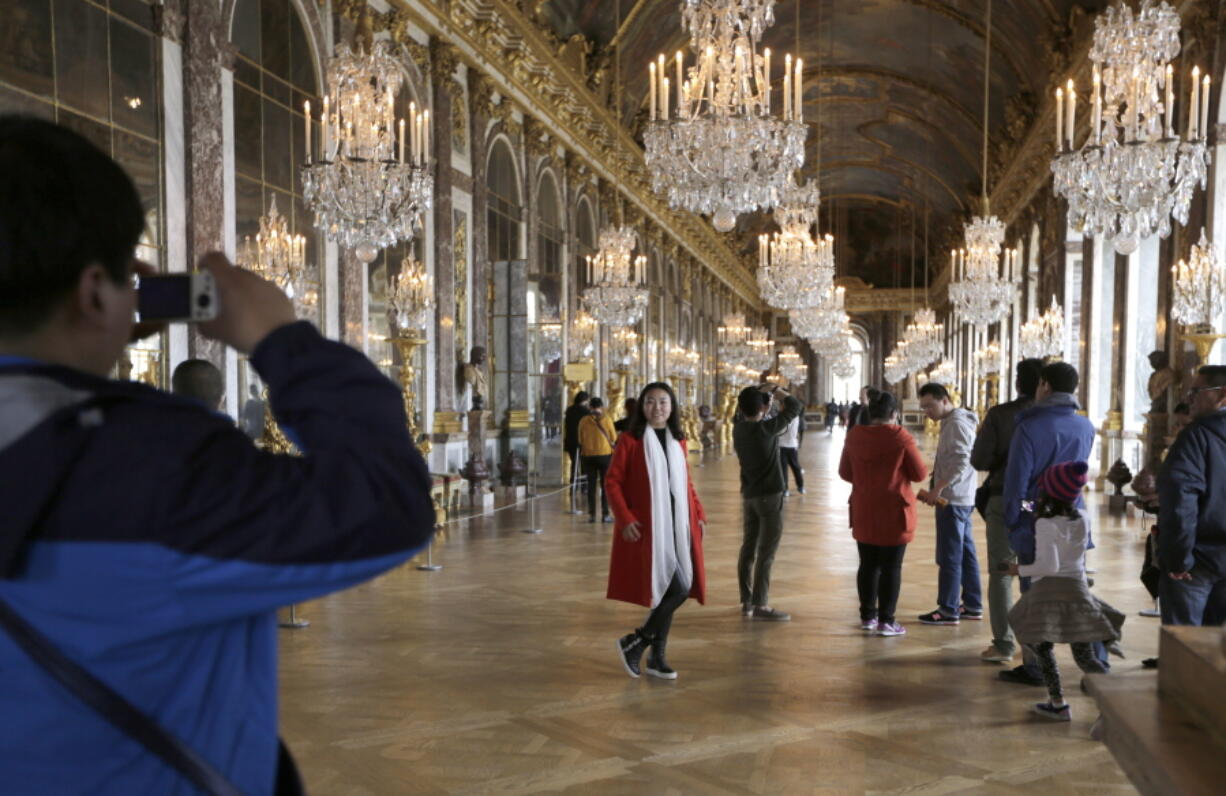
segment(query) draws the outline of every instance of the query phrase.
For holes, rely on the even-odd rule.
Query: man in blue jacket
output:
[[[200,332],[246,353],[266,384],[276,418],[297,433],[306,454],[296,458],[260,452],[233,424],[198,403],[108,377],[133,333],[135,251],[145,218],[133,183],[116,164],[79,135],[44,121],[0,115],[0,427],[0,601],[67,658],[104,683],[219,772],[244,794],[272,794],[278,774],[275,609],[360,583],[401,563],[430,541],[434,519],[425,464],[410,442],[399,392],[364,356],[295,320],[291,303],[276,287],[212,254],[201,262],[215,279],[222,312]],[[31,794],[196,793],[185,777],[71,693],[0,628],[0,768],[9,786]]]
[[[1200,369],[1187,398],[1196,419],[1181,432],[1169,450],[1158,479],[1159,505],[1158,555],[1160,570],[1165,573],[1159,584],[1159,600],[1163,623],[1177,625],[1217,625],[1226,620],[1226,489],[1222,488],[1226,481],[1226,366],[1205,366]]]
[[[1019,413],[1009,447],[1003,488],[1004,522],[1009,531],[1010,546],[1017,554],[1019,563],[1033,563],[1035,552],[1035,516],[1029,508],[1038,497],[1038,479],[1047,468],[1059,462],[1088,460],[1094,443],[1095,431],[1091,421],[1077,413],[1080,407],[1075,396],[1079,381],[1077,370],[1067,362],[1052,362],[1042,368],[1033,406]],[[1024,665],[998,673],[1002,680],[1030,685],[1043,685],[1042,673],[1027,649],[1023,648]],[[1028,579],[1022,579],[1023,592],[1029,587]],[[1077,507],[1084,507],[1084,501],[1078,496]]]

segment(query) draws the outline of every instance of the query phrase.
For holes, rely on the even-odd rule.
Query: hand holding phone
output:
[[[200,259],[199,268],[212,276],[220,309],[215,318],[201,323],[200,330],[205,336],[229,345],[241,353],[248,354],[271,332],[296,320],[293,304],[283,291],[274,284],[244,269],[233,266],[223,253],[209,252]]]
[[[929,505],[936,507],[944,507],[949,505],[948,500],[932,493],[928,490],[921,489],[917,494],[917,499]]]
[[[205,272],[194,273],[156,274],[142,274],[138,275],[137,298],[137,319],[140,324],[159,323],[189,323],[209,321],[217,317],[219,304],[212,274]]]

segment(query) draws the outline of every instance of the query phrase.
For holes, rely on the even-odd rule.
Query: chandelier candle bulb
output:
[[[1203,79],[1201,95],[1201,122],[1200,127],[1201,137],[1207,139],[1209,123],[1209,99],[1211,82],[1210,78],[1207,74]]]
[[[331,159],[329,151],[329,99],[325,92],[323,99],[321,122],[321,156],[324,161],[328,161]]]
[[[1095,145],[1101,145],[1102,121],[1101,73],[1097,64],[1093,66],[1092,89],[1092,121]]]
[[[803,68],[803,60],[798,58],[796,62],[796,73],[794,83],[795,99],[794,99],[795,121],[803,121],[804,114],[803,105],[803,78],[802,74]]]
[[[1056,88],[1056,143],[1058,152],[1063,151],[1064,126],[1063,122],[1064,100],[1063,98],[1064,94],[1063,88]]]
[[[1069,79],[1067,86],[1067,96],[1068,107],[1066,117],[1068,148],[1073,150],[1074,144],[1075,124],[1076,102],[1076,92],[1074,86],[1073,80]]]
[[[650,120],[655,121],[657,117],[656,113],[657,97],[656,80],[657,82],[656,64],[652,61],[649,65],[649,104]]]
[[[305,161],[307,164],[311,163],[311,128],[312,122],[309,101],[304,101],[304,124],[305,146]]]
[[[430,114],[429,110],[423,110],[422,115],[423,147],[422,148],[422,165],[428,165],[430,148],[430,131],[429,122]]]
[[[1190,100],[1188,118],[1189,116],[1187,137],[1190,142],[1199,139],[1198,118],[1197,110],[1199,103],[1200,80],[1199,82],[1200,69],[1198,65],[1192,69],[1192,91]]]
[[[763,78],[762,82],[764,99],[764,114],[769,116],[771,112],[771,79],[770,75],[771,57],[771,52],[770,48],[765,48],[764,53]]]

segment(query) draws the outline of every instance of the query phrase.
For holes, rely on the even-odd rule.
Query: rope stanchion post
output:
[[[296,614],[296,605],[292,604],[289,607],[289,616],[287,620],[278,622],[279,627],[287,629],[302,629],[308,627],[310,624],[309,620],[298,618]]]
[[[432,551],[434,538],[432,538],[427,548],[427,562],[424,564],[420,564],[415,568],[420,571],[434,572],[442,569],[442,564],[435,564],[432,560]]]
[[[523,530],[523,533],[532,534],[539,534],[543,533],[543,529],[538,527],[537,518],[537,480],[539,476],[535,471],[528,474],[529,484],[529,499],[528,499],[530,515],[529,527]]]

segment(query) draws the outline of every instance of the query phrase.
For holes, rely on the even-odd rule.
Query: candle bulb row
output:
[[[356,134],[352,122],[346,122],[342,134],[339,113],[330,113],[329,97],[324,96],[322,114],[319,122],[321,134],[319,139],[321,160],[328,163],[336,156],[353,157],[366,148],[377,153],[381,146],[380,135],[384,131],[389,136],[387,159],[397,158],[401,164],[406,163],[406,144],[408,148],[408,162],[415,166],[426,166],[430,149],[429,110],[417,111],[416,104],[411,102],[407,131],[405,118],[394,121],[389,98],[382,126],[373,122],[369,129],[369,138]],[[307,100],[303,105],[306,164],[315,162],[312,131],[314,124],[311,114],[311,103]]]
[[[586,259],[586,271],[588,284],[593,285],[608,281],[621,285],[632,284],[643,284],[646,266],[646,258],[640,255],[627,264],[625,275],[621,273],[622,269],[615,266],[611,267],[604,257],[588,255]]]
[[[1199,66],[1192,69],[1191,92],[1185,138],[1189,142],[1202,140],[1206,137],[1208,126],[1208,103],[1211,81],[1207,74],[1202,79]],[[1074,82],[1070,78],[1065,87],[1056,88],[1056,143],[1058,152],[1072,151],[1075,147],[1076,92]],[[1124,142],[1142,139],[1142,121],[1140,113],[1139,92],[1145,90],[1136,79],[1129,81],[1124,117],[1121,121]],[[1092,84],[1090,136],[1095,145],[1102,145],[1103,116],[1102,75],[1097,64],[1093,67]],[[1172,66],[1166,65],[1164,75],[1164,103],[1160,106],[1161,128],[1166,139],[1174,139],[1174,72]]]
[[[709,109],[717,107],[717,88],[723,88],[725,79],[730,82],[731,97],[720,100],[730,99],[735,114],[768,116],[772,113],[771,52],[768,47],[760,60],[753,52],[738,47],[734,54],[731,75],[721,75],[717,86],[718,61],[713,47],[708,47],[699,57],[697,65],[691,72],[691,78],[686,80],[683,54],[679,51],[675,53],[673,77],[669,78],[665,55],[660,54],[654,62],[649,62],[649,112],[651,121],[668,121],[674,115],[680,118],[693,118],[704,104]],[[783,85],[783,118],[787,121],[803,121],[803,60],[787,55]]]

